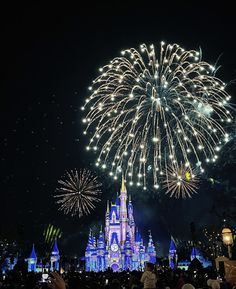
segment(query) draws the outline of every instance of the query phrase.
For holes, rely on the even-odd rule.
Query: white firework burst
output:
[[[71,170],[71,172],[66,172],[66,175],[62,179],[58,181],[59,187],[55,190],[58,194],[53,197],[60,199],[55,203],[60,204],[59,210],[62,210],[66,214],[71,214],[71,216],[79,215],[77,216],[81,217],[84,215],[88,215],[91,211],[95,209],[94,203],[100,201],[99,197],[101,184],[97,181],[97,177],[93,176],[91,172],[87,169],[83,169],[78,172],[77,170]]]
[[[193,193],[197,193],[197,191],[199,184],[199,179],[197,175],[196,176],[196,171],[185,165],[181,164],[179,167],[175,166],[167,168],[166,177],[163,182],[163,189],[167,189],[166,194],[169,194],[171,198],[172,197],[178,198],[183,197],[181,198],[191,197]]]
[[[139,51],[133,48],[122,51],[122,56],[115,58],[99,70],[101,74],[94,80],[92,85],[89,89],[90,94],[85,101],[84,105],[81,109],[87,111],[87,115],[83,120],[86,126],[84,133],[89,135],[90,139],[87,149],[96,151],[98,156],[96,165],[104,169],[109,168],[109,174],[116,179],[118,174],[123,171],[130,186],[134,183],[146,189],[147,185],[147,172],[152,170],[152,183],[155,189],[159,187],[169,167],[179,167],[183,164],[188,164],[190,168],[198,167],[199,172],[204,172],[204,164],[217,161],[219,151],[230,138],[225,128],[232,120],[229,102],[231,97],[225,90],[226,85],[215,76],[215,67],[202,60],[201,52],[193,50],[186,51],[177,44],[167,45],[162,42],[160,47],[141,45]]]

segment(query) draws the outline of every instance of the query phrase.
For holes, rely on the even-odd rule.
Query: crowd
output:
[[[198,270],[186,271],[178,269],[172,270],[168,268],[154,268],[153,264],[147,263],[144,272],[138,271],[133,271],[113,272],[110,270],[103,272],[76,272],[73,268],[68,272],[61,274],[53,272],[48,275],[45,273],[42,279],[42,273],[37,273],[31,272],[29,273],[23,272],[18,269],[8,272],[8,274],[0,276],[0,289],[50,289],[48,288],[57,289],[133,289],[141,288],[176,289],[192,289],[196,288],[215,289],[230,289],[232,286],[225,282],[218,280],[215,272],[211,268],[202,270]]]

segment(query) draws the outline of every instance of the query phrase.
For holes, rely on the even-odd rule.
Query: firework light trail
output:
[[[215,76],[216,68],[202,60],[201,51],[190,50],[186,51],[177,44],[167,45],[162,41],[159,47],[141,45],[139,51],[133,48],[122,51],[120,57],[116,57],[103,67],[99,69],[100,74],[89,88],[90,93],[81,109],[88,112],[83,120],[86,126],[84,133],[91,137],[86,150],[93,150],[97,152],[96,166],[109,170],[109,174],[116,180],[121,172],[123,172],[128,184],[142,186],[145,191],[150,180],[155,189],[159,188],[164,180],[171,195],[176,196],[170,188],[174,183],[168,181],[169,171],[178,172],[183,164],[190,172],[195,170],[197,174],[202,174],[206,163],[213,163],[217,161],[219,152],[229,139],[227,128],[232,122],[232,118],[229,101],[231,97],[225,90],[226,84]],[[184,195],[190,196],[194,191],[187,186],[183,194],[177,193],[179,197]]]
[[[48,224],[45,228],[43,233],[44,241],[47,244],[51,247],[53,246],[53,242],[55,241],[56,238],[57,240],[60,239],[62,237],[62,233],[61,229],[51,224]]]
[[[163,184],[163,188],[167,188],[166,194],[170,194],[170,197],[177,197],[175,198],[183,197],[181,198],[191,197],[192,194],[197,193],[197,190],[199,182],[199,178],[195,175],[197,173],[193,170],[192,170],[190,166],[186,166],[182,164],[181,164],[179,168],[173,167],[167,168],[166,179],[164,179]]]
[[[79,215],[77,216],[81,217],[84,215],[88,215],[91,211],[95,209],[94,203],[100,201],[99,197],[101,184],[97,181],[97,177],[94,177],[90,171],[85,169],[83,169],[78,172],[77,170],[71,170],[71,172],[66,172],[66,175],[62,179],[58,181],[59,186],[55,191],[59,193],[53,197],[60,199],[55,203],[60,204],[59,210],[62,210],[66,214],[71,214],[71,216]]]

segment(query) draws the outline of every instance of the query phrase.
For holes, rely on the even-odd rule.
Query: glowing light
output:
[[[192,175],[192,169],[197,164],[197,173],[205,171],[200,165],[203,161],[209,164],[218,160],[213,153],[220,148],[229,140],[225,127],[233,120],[230,110],[230,105],[225,101],[230,99],[230,95],[224,90],[227,86],[215,76],[214,67],[201,59],[199,52],[185,50],[176,44],[169,45],[161,42],[161,47],[140,45],[141,53],[135,49],[123,50],[122,57],[117,57],[112,60],[100,70],[101,74],[93,81],[91,94],[85,101],[84,107],[87,114],[84,119],[87,131],[94,141],[93,147],[96,146],[99,157],[109,170],[116,174],[120,165],[125,176],[132,173],[132,182],[146,184],[147,180],[148,164],[152,166],[152,185],[161,184],[170,179],[168,169],[181,170],[182,164],[190,164],[184,168]],[[178,187],[183,193],[177,190],[180,196],[190,196],[193,191],[193,177],[187,182],[187,177],[180,174],[182,178]],[[94,137],[98,134],[99,138]]]
[[[97,181],[97,177],[94,177],[89,170],[84,169],[79,171],[75,170],[71,170],[70,172],[66,172],[62,179],[58,181],[59,186],[56,190],[57,194],[53,197],[60,199],[55,202],[60,205],[59,210],[63,211],[65,215],[66,214],[71,214],[71,216],[78,215],[80,218],[84,215],[88,215],[95,207],[94,203],[101,201],[98,197],[101,192],[100,190],[101,184]]]
[[[179,167],[168,167],[167,172],[167,179],[162,183],[164,183],[163,187],[167,189],[166,194],[170,194],[170,197],[180,198],[180,197],[184,198],[189,197],[191,197],[192,194],[197,193],[198,183],[199,185],[199,179],[196,175],[194,170],[181,164]]]

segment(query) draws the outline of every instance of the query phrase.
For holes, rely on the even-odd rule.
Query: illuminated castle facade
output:
[[[178,256],[176,251],[176,247],[174,242],[172,238],[171,238],[169,250],[169,266],[172,270],[173,269],[177,266],[178,259]]]
[[[133,206],[130,197],[127,206],[127,193],[124,181],[122,177],[122,184],[119,197],[117,194],[116,202],[110,206],[108,201],[105,217],[105,228],[104,233],[101,228],[97,241],[94,235],[93,237],[91,230],[89,235],[88,242],[85,253],[85,267],[86,271],[103,271],[110,268],[114,271],[128,270],[143,270],[145,262],[149,262],[156,263],[156,252],[151,233],[149,233],[149,240],[147,248],[144,246],[143,241],[135,224]]]
[[[50,270],[52,271],[56,270],[59,271],[59,267],[60,257],[58,248],[57,244],[57,240],[55,239],[52,251],[50,258],[50,265],[48,264],[47,263],[44,269],[46,269],[46,271]],[[37,260],[38,260],[36,254],[34,244],[30,255],[26,260],[28,263],[28,272],[41,272],[43,271],[43,267],[42,263],[38,263]]]

